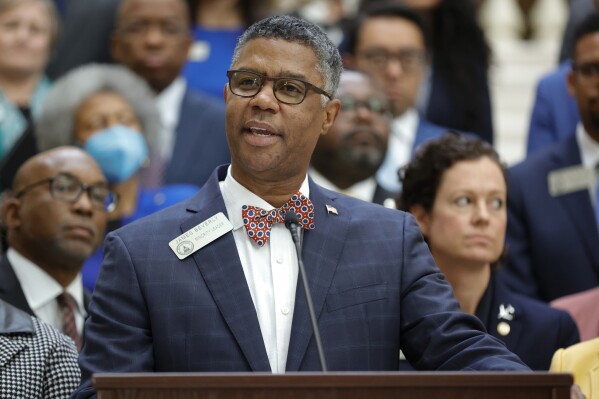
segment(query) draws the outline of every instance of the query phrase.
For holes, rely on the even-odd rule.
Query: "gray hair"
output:
[[[146,82],[124,67],[117,65],[90,64],[76,68],[56,81],[44,100],[41,114],[35,123],[35,133],[39,152],[63,145],[77,145],[74,128],[76,111],[81,104],[92,95],[101,92],[113,92],[124,98],[132,108],[142,127],[142,132],[147,142],[150,151],[156,150],[158,135],[162,127],[155,100],[155,95]]]
[[[238,61],[242,48],[251,40],[259,38],[275,39],[279,39],[300,44],[311,48],[315,53],[318,59],[318,63],[315,67],[317,71],[321,74],[324,80],[324,90],[334,97],[339,84],[340,75],[343,69],[342,60],[337,48],[322,29],[312,23],[299,18],[285,15],[275,15],[257,22],[249,27],[242,35],[239,39],[233,54],[232,65]]]

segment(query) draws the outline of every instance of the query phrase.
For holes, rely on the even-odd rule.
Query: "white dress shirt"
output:
[[[15,272],[16,276],[20,283],[29,306],[37,317],[47,323],[62,331],[63,325],[63,317],[57,302],[57,298],[63,291],[63,287],[53,278],[42,269],[21,254],[13,248],[9,248],[6,255]],[[77,306],[75,313],[75,321],[78,332],[81,334],[83,330],[84,321],[87,316],[84,305],[83,288],[81,274],[78,274],[72,283],[66,287],[66,291],[74,298]]]
[[[401,187],[398,176],[398,170],[409,162],[411,158],[412,150],[416,137],[419,120],[418,112],[414,109],[410,109],[400,116],[393,120],[391,127],[386,155],[382,164],[376,174],[376,180],[386,190],[396,193],[401,191]]]
[[[270,365],[273,373],[285,373],[294,309],[296,288],[298,275],[298,265],[295,247],[289,232],[281,222],[273,225],[269,241],[262,247],[248,237],[244,227],[241,212],[243,205],[253,205],[270,211],[275,208],[233,179],[230,166],[225,180],[219,183],[230,222],[233,226],[233,235],[250,292],[257,314],[259,323]],[[306,196],[310,195],[307,175],[299,191]]]
[[[372,202],[377,185],[376,181],[373,177],[360,181],[345,189],[341,189],[331,182],[314,168],[311,166],[309,173],[314,182],[327,189],[345,194],[358,199],[369,202]]]
[[[157,142],[157,146],[161,159],[165,162],[170,161],[174,148],[176,135],[176,131],[179,121],[182,102],[187,86],[185,79],[182,77],[178,77],[165,89],[156,97],[156,101],[162,124]]]

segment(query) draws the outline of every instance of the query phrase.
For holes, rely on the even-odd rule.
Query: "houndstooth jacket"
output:
[[[0,300],[0,399],[17,398],[69,398],[73,390],[80,384],[80,372],[77,362],[77,352],[71,340],[52,327],[5,302]]]

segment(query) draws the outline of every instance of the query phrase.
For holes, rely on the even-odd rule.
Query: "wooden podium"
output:
[[[95,374],[92,380],[99,399],[252,399],[359,399],[440,399],[569,399],[573,378],[570,374],[537,372],[523,373],[493,372],[405,372],[349,373],[330,372],[326,373],[290,373],[279,375],[260,373],[154,373],[132,374]]]

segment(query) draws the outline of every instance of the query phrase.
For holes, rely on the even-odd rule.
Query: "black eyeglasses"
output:
[[[395,52],[391,52],[380,49],[369,49],[358,53],[358,56],[364,59],[374,67],[379,68],[385,68],[391,60],[397,60],[400,64],[403,70],[407,72],[412,72],[423,64],[425,60],[425,51],[418,49],[406,49]]]
[[[116,207],[118,203],[118,195],[108,189],[104,183],[97,183],[90,185],[84,184],[70,174],[63,173],[51,178],[48,178],[38,181],[27,186],[15,194],[15,197],[19,198],[37,186],[49,183],[50,192],[53,198],[71,203],[77,202],[81,196],[83,192],[87,192],[92,204],[95,208],[103,210],[111,213]]]
[[[273,92],[276,99],[282,103],[294,105],[302,103],[307,94],[308,90],[324,95],[330,99],[333,99],[330,94],[308,82],[296,78],[280,77],[268,77],[254,72],[242,70],[230,70],[226,72],[229,80],[229,87],[232,93],[241,97],[252,97],[258,94],[266,81],[273,81]]]
[[[574,64],[572,66],[572,70],[582,76],[586,78],[590,78],[599,76],[599,63],[595,63],[589,62],[590,63]]]
[[[373,113],[381,115],[387,115],[388,111],[388,104],[385,100],[376,98],[372,98],[365,100],[359,100],[353,97],[340,97],[341,109],[343,111],[351,111],[355,110],[359,108],[364,108],[368,110]]]

